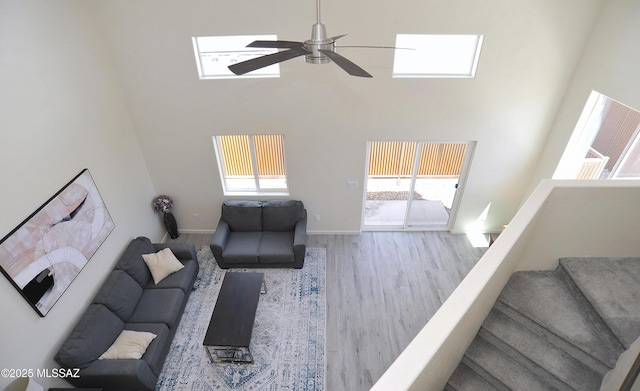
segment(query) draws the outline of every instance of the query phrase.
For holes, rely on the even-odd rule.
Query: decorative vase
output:
[[[175,238],[179,237],[178,229],[176,220],[172,213],[171,212],[167,212],[163,214],[163,221],[171,239],[175,239]]]

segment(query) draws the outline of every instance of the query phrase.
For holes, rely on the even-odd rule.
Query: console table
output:
[[[260,294],[264,289],[264,274],[249,272],[226,272],[204,340],[203,345],[212,363],[232,362],[237,363],[253,363],[253,358],[249,348]]]

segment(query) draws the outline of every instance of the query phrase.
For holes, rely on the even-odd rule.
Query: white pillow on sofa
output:
[[[185,267],[175,256],[170,248],[166,248],[156,253],[142,255],[143,258],[150,270],[155,284],[157,284],[171,274]]]
[[[113,343],[98,359],[139,359],[143,356],[151,342],[158,336],[149,332],[144,332],[128,330],[123,330]]]

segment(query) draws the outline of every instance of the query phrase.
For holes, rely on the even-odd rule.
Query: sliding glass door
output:
[[[388,142],[370,142],[368,146],[368,161],[362,226],[364,230],[410,229],[441,230],[448,229],[455,206],[458,186],[465,167],[470,143]]]

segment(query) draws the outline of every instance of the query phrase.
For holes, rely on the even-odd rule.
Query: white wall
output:
[[[0,368],[40,369],[58,367],[52,359],[59,346],[104,279],[129,240],[136,236],[145,235],[157,240],[161,238],[161,224],[151,208],[151,199],[155,195],[108,52],[96,26],[93,10],[83,1],[0,0],[0,180],[2,190],[0,194],[0,238],[6,235],[84,168],[88,167],[117,227],[47,315],[42,319],[4,277],[0,277]],[[43,385],[65,384],[51,379],[37,379]],[[0,378],[0,390],[13,379]]]
[[[557,265],[560,257],[640,257],[640,227],[636,224],[640,219],[640,208],[637,207],[640,193],[631,191],[621,191],[621,189],[639,187],[638,181],[597,181],[580,186],[578,181],[563,182],[567,187],[557,186],[549,197],[545,206],[536,224],[540,228],[529,239],[519,263],[518,270],[554,269]],[[580,245],[576,246],[576,238],[580,238]]]
[[[529,186],[532,190],[541,178],[551,178],[590,94],[594,90],[640,111],[640,90],[638,82],[640,78],[640,25],[638,21],[640,17],[640,3],[635,0],[606,0],[603,5],[600,15],[577,68],[550,133],[537,170]]]
[[[601,0],[488,1],[463,0],[452,4],[448,2],[413,0],[403,2],[401,8],[395,2],[323,1],[323,20],[330,35],[349,33],[338,42],[343,45],[394,45],[396,33],[470,33],[485,34],[476,79],[392,79],[393,50],[342,49],[342,53],[375,75],[366,80],[348,76],[334,64],[309,65],[300,58],[282,64],[280,79],[198,80],[191,39],[192,35],[277,34],[281,39],[306,40],[315,21],[313,1],[276,0],[258,3],[185,1],[173,2],[113,0],[94,2],[102,21],[119,71],[123,77],[126,94],[155,189],[175,196],[178,225],[185,229],[214,230],[223,197],[211,140],[212,135],[234,133],[284,133],[291,198],[303,199],[311,216],[319,214],[322,221],[309,220],[310,232],[354,232],[360,229],[367,140],[478,141],[454,231],[465,231],[491,203],[485,228],[494,230],[509,222],[519,207],[565,90],[601,5]],[[357,190],[346,189],[348,180],[361,183]]]

